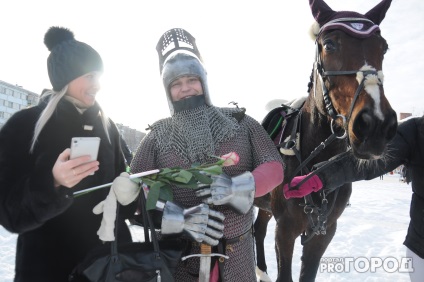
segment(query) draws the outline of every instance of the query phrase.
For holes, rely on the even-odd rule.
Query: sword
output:
[[[74,196],[85,193],[93,191],[99,189],[111,186],[114,183],[112,182],[110,183],[104,184],[97,186],[74,192],[73,194]],[[149,175],[155,174],[160,172],[159,168],[154,170],[152,170],[138,173],[130,175],[129,178],[132,179]]]
[[[200,259],[199,281],[200,282],[209,282],[210,280],[211,254],[211,246],[206,244],[202,243],[200,247],[201,249],[201,253],[203,255]]]
[[[209,282],[210,278],[210,261],[209,264],[208,265],[209,271],[203,271],[201,270],[202,266],[202,259],[207,257],[210,260],[210,258],[214,256],[221,257],[226,258],[224,259],[229,259],[229,256],[218,253],[212,253],[206,254],[200,253],[202,254],[193,254],[185,256],[181,258],[181,261],[183,261],[190,258],[196,257],[200,257],[201,262],[200,266],[199,275],[199,282],[204,281]],[[211,250],[211,248],[209,245],[205,244],[201,244],[201,253],[202,251],[202,245],[203,245],[207,248],[208,246]],[[207,276],[207,277],[202,278],[202,276],[203,274]],[[206,262],[205,265],[204,267],[206,267]]]

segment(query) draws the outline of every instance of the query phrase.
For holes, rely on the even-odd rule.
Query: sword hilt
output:
[[[200,247],[201,253],[203,255],[210,255],[212,250],[211,246],[207,244],[202,243]]]

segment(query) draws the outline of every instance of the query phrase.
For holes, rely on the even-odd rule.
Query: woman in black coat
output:
[[[98,80],[103,70],[102,60],[97,52],[87,44],[75,40],[72,32],[63,28],[51,27],[45,35],[44,42],[51,52],[48,61],[48,74],[54,90],[46,92],[38,105],[15,113],[0,130],[0,224],[10,231],[18,234],[15,273],[15,281],[28,281],[53,282],[68,281],[68,276],[79,261],[81,261],[89,250],[101,243],[97,234],[103,216],[93,214],[93,207],[106,198],[110,189],[101,189],[79,197],[73,198],[73,192],[113,181],[121,172],[125,171],[125,161],[121,151],[119,133],[114,123],[106,117],[95,99],[96,94],[100,88]],[[69,161],[71,137],[101,137],[98,159],[87,163],[87,155]],[[119,228],[123,231],[119,238],[126,241],[132,240],[127,228]],[[119,222],[123,227],[126,222],[121,218]]]
[[[412,257],[413,269],[415,271],[410,273],[411,281],[422,281],[424,273],[424,116],[410,119],[399,124],[396,136],[389,144],[386,155],[381,159],[373,161],[369,161],[359,160],[350,154],[337,156],[328,162],[321,163],[317,165],[318,170],[315,175],[310,178],[297,189],[290,190],[286,184],[283,188],[286,198],[290,198],[294,197],[299,198],[309,194],[320,190],[324,187],[324,191],[331,191],[339,187],[344,184],[360,180],[369,180],[393,170],[402,164],[406,166],[411,179],[412,187],[412,196],[410,210],[410,222],[404,244],[407,248],[407,253],[406,257]],[[294,178],[291,183],[292,188],[308,176],[300,176]]]

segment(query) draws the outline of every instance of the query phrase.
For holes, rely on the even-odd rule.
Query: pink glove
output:
[[[322,189],[323,185],[321,179],[315,174],[300,186],[297,190],[293,188],[305,178],[309,175],[307,175],[294,177],[292,181],[291,182],[291,186],[293,190],[289,190],[288,184],[284,184],[283,189],[284,195],[286,199],[295,198],[301,198],[313,192],[316,192]]]

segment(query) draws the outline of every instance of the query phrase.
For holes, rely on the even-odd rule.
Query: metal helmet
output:
[[[183,109],[185,110],[205,104],[211,106],[213,105],[210,100],[207,82],[207,73],[203,65],[201,57],[196,45],[194,37],[189,33],[183,29],[179,28],[174,28],[165,32],[161,37],[156,47],[159,57],[159,64],[161,76],[166,93],[171,114],[171,116],[179,109]],[[195,76],[199,78],[203,89],[203,96],[198,96],[183,100],[180,104],[184,102],[183,106],[176,106],[177,102],[173,102],[170,93],[170,84],[177,79],[184,76]]]

